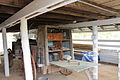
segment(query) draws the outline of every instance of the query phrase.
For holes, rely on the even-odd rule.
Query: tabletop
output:
[[[79,60],[72,60],[68,61],[64,60],[62,61],[56,61],[50,62],[50,64],[60,67],[67,69],[73,72],[78,72],[91,68],[95,66],[98,66],[98,64],[90,62],[87,62]]]

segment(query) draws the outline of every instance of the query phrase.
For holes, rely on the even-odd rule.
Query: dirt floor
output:
[[[99,80],[118,80],[117,73],[118,69],[117,65],[108,64],[102,63],[101,64],[99,67]],[[16,60],[15,59],[13,67],[10,69],[10,77],[7,77],[9,78],[4,77],[3,69],[3,65],[0,65],[0,80],[24,80],[24,74],[20,67],[21,66],[20,61]],[[50,79],[48,80],[87,80],[86,76],[84,72],[76,73],[72,73],[71,75],[67,76],[65,76],[59,73],[60,72],[55,72],[45,75],[41,75],[38,71],[37,76],[38,77],[46,77]]]

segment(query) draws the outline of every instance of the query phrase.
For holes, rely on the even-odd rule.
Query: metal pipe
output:
[[[77,1],[87,5],[100,9],[108,12],[116,14],[117,13],[118,15],[118,12],[107,9],[103,8],[99,6],[96,6],[96,5],[83,1],[79,0]]]

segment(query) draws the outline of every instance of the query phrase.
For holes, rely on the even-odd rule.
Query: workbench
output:
[[[68,61],[64,60],[62,61],[54,61],[49,63],[52,65],[54,65],[59,67],[62,68],[66,69],[72,72],[77,72],[84,71],[85,72],[88,79],[89,80],[93,80],[91,75],[90,74],[88,69],[89,69],[95,66],[98,66],[98,64],[94,63],[88,62],[77,60],[72,60]]]

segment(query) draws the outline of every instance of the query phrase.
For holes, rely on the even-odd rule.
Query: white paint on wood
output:
[[[94,58],[93,56],[94,63],[97,63],[98,65],[98,31],[97,26],[93,26],[93,32],[92,36],[93,42],[93,46]],[[93,70],[93,78],[94,80],[98,80],[98,66],[95,66]]]
[[[76,59],[75,58],[74,53],[74,47],[72,50],[72,60]]]
[[[0,64],[2,64],[1,57],[0,58]]]
[[[93,80],[90,74],[89,70],[86,70],[84,71],[86,75],[88,80]]]
[[[27,24],[27,20],[24,18],[22,18],[21,21],[20,32],[21,30],[21,41],[23,53],[24,66],[25,72],[25,80],[33,80],[32,67],[31,60],[31,56],[29,43],[28,36]]]
[[[6,32],[6,28],[3,28],[2,31],[3,42],[4,54],[4,66],[5,76],[8,77],[9,77],[9,62],[8,57],[7,44],[7,39]]]
[[[17,25],[20,19],[25,17],[25,18],[29,19],[42,14],[55,9],[66,5],[77,1],[79,0],[35,0],[33,1],[25,7],[9,18],[1,24],[0,23],[0,27],[11,27],[13,25],[17,23]]]
[[[71,53],[72,60],[76,59],[75,58],[74,55],[74,51],[72,41],[72,34],[71,30],[69,30],[70,40],[70,49],[72,50]]]
[[[112,18],[112,19],[98,20],[94,21],[84,22],[73,24],[60,25],[59,27],[70,27],[75,28],[82,27],[91,26],[95,26],[106,25],[115,24],[119,24],[120,22],[120,18]]]
[[[118,69],[118,79],[120,80],[120,49],[118,52],[118,61],[119,59],[118,67],[119,71]]]

